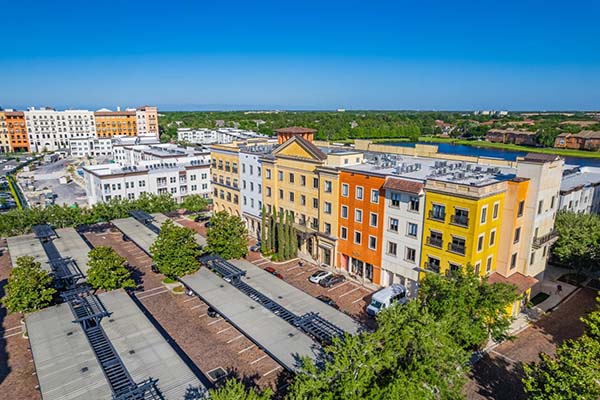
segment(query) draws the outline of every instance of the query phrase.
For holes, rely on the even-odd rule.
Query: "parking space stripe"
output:
[[[207,324],[208,325],[212,325],[219,322],[224,321],[224,319],[220,318],[217,319]]]
[[[341,287],[346,284],[350,282],[347,281],[344,281],[344,282],[340,284],[329,289],[328,288],[328,292],[330,292]]]
[[[244,353],[245,352],[251,349],[256,346],[253,344],[239,351],[238,354]]]
[[[11,328],[5,329],[4,331],[6,332],[11,331],[13,330],[22,328],[22,325],[18,325],[20,326],[15,326]]]
[[[263,377],[267,376],[272,373],[282,368],[279,364],[278,366],[269,371],[262,375]]]
[[[183,303],[187,303],[187,302],[195,300],[200,300],[196,297],[192,297],[192,298],[184,300]]]
[[[227,341],[226,343],[228,343],[228,344],[240,339],[244,337],[245,336],[241,334]]]
[[[220,334],[225,332],[233,328],[234,327],[230,326],[228,327],[223,329],[217,332],[217,334]]]
[[[207,316],[207,314],[205,313],[200,315],[199,314],[199,318],[201,318]]]
[[[17,333],[13,333],[8,335],[3,336],[2,339],[4,339],[14,336],[22,334],[22,332],[15,332]]]
[[[340,298],[352,293],[360,289],[360,287],[357,287],[339,296]]]
[[[357,299],[352,302],[352,304],[354,304],[364,299],[361,297]]]
[[[265,353],[264,355],[255,360],[251,362],[250,361],[250,365],[252,365],[258,362],[267,357],[267,356]]]
[[[204,305],[205,304],[200,304],[195,306],[194,306],[190,308],[191,310],[196,309],[200,307],[203,307]]]
[[[153,291],[160,289],[165,289],[165,287],[161,285],[162,286],[158,286],[150,289],[148,289],[141,292],[137,292],[141,294]]]
[[[170,291],[167,289],[163,290],[165,291],[161,291],[155,292],[145,296],[138,296],[137,298],[140,300],[144,299],[157,295],[165,293]]]

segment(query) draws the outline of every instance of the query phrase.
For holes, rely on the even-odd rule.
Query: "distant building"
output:
[[[0,152],[5,153],[11,152],[10,151],[10,142],[8,134],[8,130],[6,122],[6,118],[4,112],[5,111],[0,110]]]
[[[557,136],[555,140],[554,147],[559,148],[575,149],[596,151],[600,150],[600,131],[584,130],[576,134],[568,133],[563,133]]]
[[[61,150],[69,148],[69,141],[72,139],[83,139],[94,138],[96,133],[94,116],[92,112],[87,110],[73,110],[57,111],[51,108],[44,108],[40,109],[30,108],[25,113],[26,124],[29,138],[30,147],[30,151],[35,152],[52,151]]]
[[[159,139],[153,135],[147,135],[143,136],[118,136],[110,138],[98,138],[94,137],[69,139],[69,149],[72,156],[77,158],[106,156],[115,156],[115,151],[118,155],[120,147],[125,146],[137,145],[147,144],[145,145],[160,144]]]
[[[583,213],[593,213],[600,214],[600,168],[591,167],[565,166],[561,183],[560,190],[559,209],[562,210]]]
[[[507,143],[512,144],[533,146],[536,145],[535,137],[537,132],[535,132],[512,130],[492,129],[487,132],[486,136],[486,140],[490,142],[499,143]]]
[[[159,136],[158,117],[157,107],[148,106],[144,106],[136,109],[137,127],[137,135],[153,135],[157,137]]]
[[[26,125],[25,113],[21,111],[7,110],[4,113],[6,121],[6,128],[9,141],[10,151],[13,152],[30,152],[30,147],[29,138]]]
[[[137,127],[137,114],[135,110],[117,111],[113,111],[106,109],[102,109],[95,112],[94,115],[96,123],[96,134],[97,138],[119,136],[135,136],[138,134]]]
[[[216,129],[200,128],[196,129],[192,128],[178,128],[177,131],[179,141],[181,142],[206,145],[211,144],[226,144],[238,140],[243,140],[255,138],[266,138],[267,136],[253,131],[231,128],[222,128]]]

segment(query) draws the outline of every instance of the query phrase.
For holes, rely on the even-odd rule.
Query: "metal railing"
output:
[[[434,213],[433,210],[430,210],[428,216],[429,214],[429,219],[444,222],[445,220],[445,213],[440,213],[438,212]]]
[[[439,248],[442,248],[443,244],[443,240],[440,238],[433,237],[429,236],[426,240],[427,245]]]
[[[535,249],[539,248],[546,243],[547,243],[558,237],[558,234],[556,230],[553,230],[548,233],[547,234],[542,236],[536,237],[533,240],[533,244],[532,244]]]
[[[466,245],[462,244],[453,243],[452,242],[448,244],[448,251],[459,254],[464,255],[465,255],[465,246]]]
[[[450,223],[456,225],[466,227],[468,227],[469,223],[469,219],[467,216],[461,215],[451,215],[451,218]]]

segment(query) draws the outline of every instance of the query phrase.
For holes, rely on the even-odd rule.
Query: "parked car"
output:
[[[159,273],[159,270],[156,264],[152,264],[151,267],[151,271],[154,273]]]
[[[311,282],[317,284],[323,279],[331,275],[333,275],[331,271],[320,270],[310,275],[309,280]]]
[[[270,273],[275,276],[281,279],[283,279],[283,276],[279,273],[272,267],[265,267],[264,270],[269,273]]]
[[[367,306],[366,311],[370,316],[375,316],[385,308],[389,307],[395,303],[403,304],[407,302],[406,293],[406,289],[404,285],[400,284],[393,284],[380,290],[372,295],[371,303]]]
[[[261,242],[258,242],[254,245],[250,246],[250,251],[255,252],[259,252],[261,248]]]
[[[210,220],[208,221],[204,224],[206,228],[210,228],[211,224],[210,225]]]
[[[217,318],[219,315],[217,311],[211,307],[209,307],[207,311],[207,315],[212,318]]]
[[[199,215],[194,218],[195,223],[196,222],[203,222],[211,220],[209,215]]]
[[[345,277],[343,275],[339,274],[336,274],[325,277],[319,282],[320,285],[324,287],[329,288],[335,285],[344,281],[345,281]]]
[[[319,295],[319,296],[315,297],[319,300],[332,307],[336,309],[339,309],[339,307],[335,302],[334,300],[327,296],[323,295]]]
[[[130,239],[127,235],[123,234],[122,236],[122,240],[126,242],[129,242],[130,240]]]

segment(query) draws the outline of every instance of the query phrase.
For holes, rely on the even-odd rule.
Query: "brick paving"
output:
[[[17,313],[8,314],[6,309],[0,304],[0,399],[41,399],[40,392],[36,388],[38,384],[31,353],[29,349],[29,341],[22,336],[23,326],[20,322],[21,315]],[[0,299],[4,296],[5,292],[4,288],[7,282],[11,266],[9,252],[5,250],[0,258]],[[6,239],[0,239],[0,247],[6,247]]]
[[[84,234],[93,246],[110,246],[127,259],[138,285],[137,298],[146,309],[190,359],[205,375],[213,369],[220,367],[243,380],[250,386],[255,385],[261,387],[270,386],[276,388],[279,373],[283,371],[282,367],[222,318],[211,318],[206,314],[208,306],[199,299],[181,294],[174,294],[164,288],[161,282],[165,276],[151,272],[151,258],[132,242],[123,242],[121,233],[114,229],[107,231],[94,233],[90,232]]]
[[[583,288],[569,298],[555,310],[519,333],[513,341],[508,341],[497,346],[483,359],[475,365],[471,379],[467,386],[468,399],[496,399],[500,400],[525,399],[521,381],[522,375],[521,363],[527,363],[539,360],[539,353],[555,354],[557,345],[568,339],[573,339],[582,335],[585,327],[579,318],[595,308],[598,292],[587,288]]]

